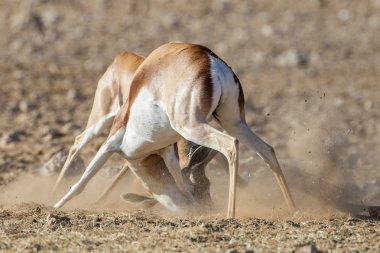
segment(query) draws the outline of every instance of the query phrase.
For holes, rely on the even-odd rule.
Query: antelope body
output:
[[[54,207],[58,208],[62,206],[73,197],[81,192],[87,183],[110,157],[113,152],[117,152],[126,158],[130,168],[140,178],[156,200],[168,208],[174,210],[182,210],[196,206],[193,197],[191,184],[183,178],[173,144],[184,138],[184,139],[220,152],[228,159],[230,176],[229,198],[227,216],[234,217],[235,213],[236,179],[238,163],[238,140],[243,142],[265,160],[273,171],[290,209],[295,210],[294,203],[279,165],[273,148],[260,139],[247,125],[245,121],[244,104],[244,94],[239,80],[228,65],[207,48],[199,45],[180,43],[170,43],[162,46],[152,52],[138,68],[132,81],[128,100],[119,110],[113,123],[109,137],[99,150],[80,179],[70,190]],[[171,191],[166,191],[156,185],[148,175],[149,168],[145,165],[148,159],[157,155],[161,157],[174,179],[180,191],[175,194]],[[215,119],[227,133],[222,132],[213,127],[209,123],[211,119]]]
[[[57,190],[67,170],[79,153],[82,148],[94,138],[99,136],[102,130],[111,125],[112,120],[124,102],[128,99],[131,82],[136,70],[144,60],[144,57],[132,52],[124,52],[117,55],[112,63],[101,78],[98,83],[91,112],[87,124],[86,130],[76,138],[74,145],[70,149],[69,154],[54,187],[53,193]],[[217,156],[216,152],[203,147],[201,149],[204,155],[200,157],[199,149],[197,157],[192,157],[190,150],[200,148],[196,144],[183,140],[179,140],[178,145],[178,155],[181,168],[186,168],[186,177],[191,178],[195,191],[195,198],[202,203],[212,203],[209,188],[209,182],[204,171],[205,167],[210,160],[216,156],[216,160],[221,164],[223,168],[226,168],[225,163],[222,156]],[[111,189],[116,183],[125,173],[128,167],[124,166],[118,176],[98,201],[99,202],[107,197]],[[155,166],[158,173],[165,174],[166,167],[150,163],[150,166]],[[146,201],[147,197],[141,195],[138,199],[135,194],[133,201],[141,200]],[[246,186],[246,182],[242,178],[238,177],[239,185]],[[131,203],[131,199],[128,198],[129,195],[124,194],[122,198]],[[149,203],[156,203],[153,198],[149,198]],[[195,170],[193,165],[197,165]],[[159,163],[157,158],[154,160]]]

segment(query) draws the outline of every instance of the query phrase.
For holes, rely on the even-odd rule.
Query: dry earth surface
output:
[[[113,1],[1,0],[0,5],[0,148],[0,251],[19,252],[51,251],[94,252],[116,251],[195,252],[253,251],[258,252],[365,252],[380,252],[380,222],[378,218],[369,218],[365,208],[369,205],[380,205],[380,23],[380,1],[329,1],[325,0],[295,1],[183,1]],[[101,205],[92,204],[122,163],[116,156],[90,184],[84,193],[61,211],[49,208],[58,197],[52,198],[50,194],[56,175],[50,171],[41,174],[41,167],[56,153],[69,148],[75,136],[83,130],[92,104],[92,99],[98,80],[117,53],[126,50],[134,51],[145,55],[163,43],[178,40],[202,44],[209,47],[233,68],[241,80],[246,96],[247,121],[262,137],[274,146],[300,211],[294,215],[288,213],[274,178],[261,160],[242,146],[239,173],[248,180],[249,186],[238,191],[237,220],[224,220],[228,180],[225,173],[213,163],[207,171],[212,183],[212,197],[218,207],[215,213],[194,217],[179,217],[158,207],[151,210],[135,210],[119,201],[118,194],[125,191],[138,191],[129,178],[119,185],[109,200]],[[86,164],[102,142],[101,138],[80,153]],[[67,178],[61,196],[76,177]]]

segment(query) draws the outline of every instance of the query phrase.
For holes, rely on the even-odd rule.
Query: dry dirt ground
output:
[[[295,1],[178,1],[113,1],[2,0],[0,7],[0,251],[18,252],[23,251],[86,251],[223,252],[227,250],[265,252],[365,252],[380,252],[380,220],[369,217],[364,208],[369,205],[380,205],[380,32],[380,1],[329,1],[325,0]],[[212,183],[212,197],[218,208],[215,213],[196,217],[179,217],[158,207],[151,210],[135,210],[119,201],[118,194],[124,191],[137,191],[131,182],[131,176],[119,185],[109,200],[101,205],[92,205],[114,172],[120,167],[120,159],[114,158],[90,184],[84,194],[61,211],[52,210],[50,206],[58,199],[49,195],[56,175],[41,175],[41,166],[59,151],[68,149],[76,136],[83,130],[90,110],[97,81],[118,52],[128,50],[146,54],[163,43],[177,40],[198,43],[209,47],[233,68],[241,80],[246,96],[247,121],[262,137],[274,146],[300,212],[289,214],[272,175],[261,160],[242,146],[239,173],[249,181],[249,187],[238,191],[237,220],[224,220],[227,175],[212,163],[207,171]],[[101,142],[100,138],[80,154],[87,163]],[[66,191],[75,178],[68,178],[60,194]]]

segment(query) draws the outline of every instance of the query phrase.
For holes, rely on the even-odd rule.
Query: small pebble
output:
[[[312,244],[310,245],[306,245],[297,247],[295,251],[297,253],[318,253],[319,251],[316,247],[316,246]]]
[[[25,131],[21,130],[17,130],[5,134],[1,137],[0,142],[0,146],[5,146],[11,143],[20,142],[21,142],[23,138],[26,134]]]
[[[83,101],[85,98],[82,94],[78,89],[70,89],[67,94],[67,98],[73,101]]]
[[[70,222],[70,218],[65,216],[61,216],[50,214],[48,214],[46,220],[46,224],[45,222],[44,227],[49,227],[54,226],[60,224],[66,225]]]
[[[47,126],[41,130],[41,134],[44,139],[48,140],[52,140],[63,136],[65,135],[57,129]]]

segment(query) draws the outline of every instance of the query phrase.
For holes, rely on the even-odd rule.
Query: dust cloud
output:
[[[358,167],[356,162],[364,157],[372,157],[376,149],[365,149],[371,147],[371,142],[359,146],[351,138],[349,129],[341,128],[340,124],[343,120],[338,111],[330,110],[330,114],[315,118],[312,114],[293,112],[295,121],[285,138],[285,147],[276,149],[279,160],[299,211],[296,215],[308,217],[323,217],[340,214],[357,214],[361,212],[369,205],[378,205],[380,198],[380,185],[378,176],[374,167]],[[240,158],[239,173],[249,184],[244,188],[238,186],[237,197],[237,217],[288,218],[293,216],[288,210],[283,197],[271,171],[259,157],[243,146],[241,150],[243,154]],[[67,204],[66,209],[78,208],[83,209],[122,211],[136,209],[123,202],[118,196],[122,193],[129,192],[146,194],[146,191],[130,172],[118,185],[104,203],[94,204],[111,181],[113,177],[109,171],[115,171],[115,164],[104,167],[90,182],[82,193]],[[6,207],[25,202],[34,202],[51,206],[66,192],[76,179],[72,178],[67,178],[57,195],[53,197],[51,193],[56,177],[45,177],[32,172],[21,176],[3,188],[0,194],[0,204]],[[207,170],[207,175],[211,182],[211,195],[216,208],[211,214],[203,214],[223,217],[227,208],[228,186],[228,177],[226,172],[212,161]],[[165,216],[173,216],[171,213],[158,205],[151,210]],[[328,103],[326,107],[333,108]],[[369,174],[372,170],[376,174]],[[370,164],[376,164],[373,160]]]
[[[27,173],[18,177],[17,179],[3,187],[0,193],[0,206],[4,208],[11,208],[21,203],[32,202],[49,206],[53,206],[69,189],[79,178],[73,177],[65,178],[56,194],[53,195],[52,190],[58,176],[42,176],[36,173]],[[105,210],[119,211],[128,210],[133,210],[133,207],[129,206],[119,198],[119,194],[126,192],[133,192],[146,193],[137,180],[134,180],[134,176],[129,173],[123,178],[104,202],[96,203],[108,185],[110,185],[114,175],[110,175],[109,171],[116,171],[114,168],[106,167],[95,176],[89,183],[82,193],[77,196],[67,203],[63,209],[75,209],[96,210],[100,211]]]
[[[327,107],[323,110],[330,112],[317,117],[312,113],[308,114],[295,110],[288,117],[293,119],[284,149],[276,149],[281,158],[280,162],[289,186],[299,210],[298,215],[317,218],[333,215],[353,215],[363,213],[368,206],[380,204],[380,179],[375,167],[376,161],[376,139],[357,141],[357,133],[351,133],[351,128],[341,127],[344,122],[341,111],[335,109],[329,102],[317,104],[316,107]],[[268,218],[290,217],[283,196],[270,170],[257,156],[240,165],[241,174],[249,175],[249,185],[247,189],[239,189],[238,194],[238,215],[245,217],[253,216]],[[358,167],[363,159],[368,159],[367,166]]]

